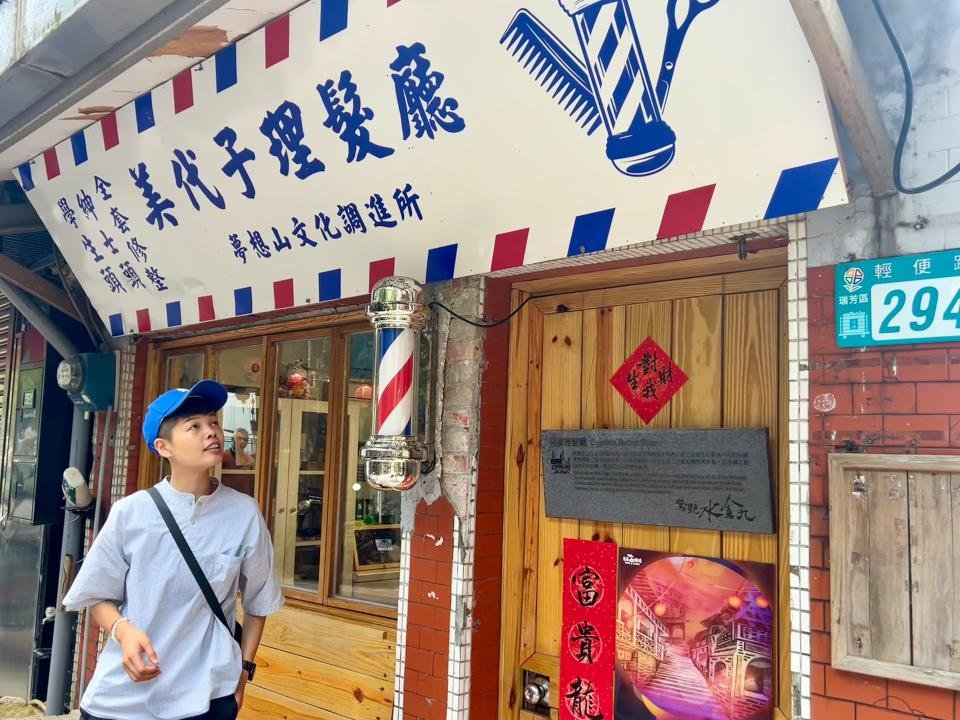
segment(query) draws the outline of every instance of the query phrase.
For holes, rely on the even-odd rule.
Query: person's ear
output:
[[[172,453],[171,445],[170,441],[159,436],[154,442],[154,448],[161,457],[168,459],[171,457]]]

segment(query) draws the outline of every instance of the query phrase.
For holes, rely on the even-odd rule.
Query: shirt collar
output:
[[[213,492],[206,496],[201,496],[198,498],[192,493],[179,491],[171,486],[169,476],[164,476],[158,486],[163,493],[168,495],[173,498],[184,500],[200,500],[205,497],[213,498],[220,490],[222,484],[214,477],[208,478],[213,486]]]

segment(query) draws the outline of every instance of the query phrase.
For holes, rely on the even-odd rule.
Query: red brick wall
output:
[[[405,664],[403,686],[403,720],[444,720],[446,716],[449,650],[449,636],[451,621],[451,597],[454,512],[448,500],[443,497],[428,505],[424,499],[417,504],[410,550],[410,576],[408,593]]]
[[[834,306],[834,267],[812,268],[808,276],[810,355],[810,451],[812,664],[813,720],[896,720],[921,717],[960,720],[960,692],[841,672],[830,667],[830,600],[827,454],[850,440],[866,452],[960,454],[960,383],[950,382],[960,378],[960,344],[899,346],[882,349],[838,349],[835,343]]]
[[[481,383],[480,444],[478,467],[477,508],[475,548],[473,624],[471,655],[471,680],[470,717],[479,720],[496,717],[498,699],[502,563],[504,447],[505,440],[509,342],[509,323],[504,323],[485,331],[483,349],[485,367]],[[510,312],[510,282],[505,280],[490,280],[487,285],[484,310],[487,317],[496,320],[505,318]]]

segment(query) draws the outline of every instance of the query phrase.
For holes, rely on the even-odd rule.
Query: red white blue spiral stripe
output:
[[[380,331],[379,355],[380,359],[377,380],[377,403],[376,436],[402,435],[411,435],[414,400],[413,386],[414,356],[416,345],[416,333],[408,329],[385,328]]]

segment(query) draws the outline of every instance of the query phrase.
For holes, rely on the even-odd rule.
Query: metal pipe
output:
[[[46,313],[41,309],[40,305],[19,288],[0,276],[0,292],[9,299],[11,303],[63,358],[70,357],[78,353],[76,346]]]
[[[101,453],[98,471],[96,503],[94,517],[91,542],[95,541],[100,528],[100,520],[103,503],[103,487],[106,463],[105,458],[108,444],[110,440],[110,434],[113,417],[113,408],[109,406],[106,411],[101,446]],[[85,647],[88,642],[91,615],[88,607],[84,612],[82,639],[84,646],[81,650],[81,663],[77,694],[78,698],[82,697],[86,682],[87,653]]]
[[[79,517],[65,509],[59,578],[46,703],[46,712],[51,715],[63,714],[68,703],[67,697],[72,665],[72,641],[75,631],[76,613],[68,612],[63,609],[62,602],[66,589],[68,578],[65,572],[81,554],[83,542],[83,531],[85,524]],[[89,414],[74,405],[70,443],[69,464],[82,472],[85,477],[89,457],[91,422]]]

